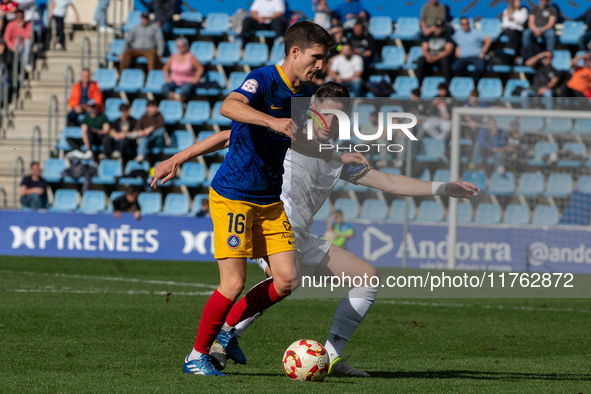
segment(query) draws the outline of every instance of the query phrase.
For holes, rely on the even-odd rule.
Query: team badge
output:
[[[241,244],[241,238],[236,235],[229,235],[227,239],[227,246],[232,249],[234,249],[238,248]]]
[[[241,87],[241,89],[247,92],[252,93],[256,93],[256,92],[258,88],[258,82],[254,79],[250,79],[246,81],[245,81]]]

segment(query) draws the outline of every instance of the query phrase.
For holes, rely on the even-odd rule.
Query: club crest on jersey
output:
[[[238,248],[241,244],[241,240],[239,236],[235,235],[229,235],[227,239],[227,246],[232,249],[234,249]]]
[[[256,92],[258,88],[258,82],[254,79],[250,79],[246,81],[245,81],[241,87],[241,89],[247,92],[252,93],[256,93]]]

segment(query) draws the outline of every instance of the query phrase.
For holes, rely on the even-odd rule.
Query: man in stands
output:
[[[271,30],[275,32],[277,37],[283,36],[285,32],[285,20],[284,16],[285,12],[285,4],[284,0],[254,0],[250,9],[250,15],[245,18],[243,22],[241,36],[243,39],[253,32],[259,30]]]
[[[335,19],[333,26],[337,22],[341,22],[345,29],[350,29],[353,27],[357,20],[365,21],[369,19],[369,16],[367,12],[358,0],[345,0],[345,2],[340,4],[334,11]]]
[[[361,20],[357,20],[353,28],[353,31],[348,41],[351,46],[353,53],[362,57],[364,65],[364,77],[369,77],[370,65],[374,58],[376,47],[375,41],[372,35],[368,32],[366,30],[365,26]]]
[[[125,52],[119,56],[120,63],[119,68],[119,74],[129,66],[132,61],[142,56],[146,58],[148,63],[147,69],[150,71],[161,67],[161,62],[165,47],[164,37],[160,28],[157,24],[151,24],[148,11],[141,14],[141,24],[132,28],[127,37],[124,44]]]
[[[542,37],[545,41],[546,47],[546,51],[553,51],[555,46],[556,39],[555,26],[558,14],[556,7],[548,5],[549,0],[539,0],[539,6],[535,6],[531,9],[528,21],[528,29],[526,29],[522,37],[522,44],[524,49],[524,53],[532,53],[527,49],[533,45],[533,40]]]
[[[46,187],[47,189],[48,183],[41,176],[41,170],[38,162],[32,162],[30,167],[31,171],[31,175],[23,178],[19,188],[20,202],[22,207],[26,207],[35,210],[42,209],[46,209],[48,205]]]
[[[68,116],[68,125],[73,126],[80,126],[79,116],[85,116],[88,112],[87,102],[92,99],[96,105],[98,113],[103,111],[103,95],[97,83],[90,80],[90,70],[86,68],[81,71],[81,80],[73,85],[71,95],[68,102],[70,109]]]
[[[536,73],[533,79],[533,82],[530,88],[523,90],[519,96],[523,97],[522,104],[522,108],[529,109],[530,107],[530,97],[545,97],[544,102],[547,109],[552,109],[552,104],[553,91],[557,86],[560,74],[552,65],[553,53],[548,51],[546,51],[532,57],[525,62],[525,65],[536,69]]]
[[[455,32],[452,38],[457,45],[456,50],[456,59],[452,66],[452,71],[459,75],[465,76],[469,65],[475,66],[475,70],[468,75],[473,78],[476,85],[486,67],[486,61],[485,57],[492,43],[492,39],[488,36],[479,30],[471,29],[468,18],[462,17],[460,21],[461,29]]]
[[[33,59],[31,55],[32,47],[32,26],[31,22],[25,21],[23,10],[17,10],[15,14],[15,19],[7,24],[4,36],[4,40],[8,48],[14,53],[17,45],[23,45],[22,61],[27,72],[31,72],[33,69]]]
[[[363,60],[360,56],[353,53],[350,44],[344,44],[341,50],[341,53],[332,59],[328,76],[331,79],[346,86],[355,97],[360,97],[361,93],[362,81],[361,77],[364,69]]]
[[[165,37],[171,34],[173,26],[173,17],[176,8],[175,4],[175,0],[154,0],[147,2],[143,0],[140,0],[141,3],[152,12],[154,13],[154,24],[160,27],[162,32]]]
[[[422,38],[427,37],[436,31],[436,21],[442,21],[442,23],[446,20],[447,14],[447,7],[439,2],[438,0],[428,0],[428,2],[422,6],[421,10],[420,19],[420,23],[421,31],[416,39],[418,42]]]
[[[138,197],[142,189],[138,187],[130,187],[124,195],[120,196],[112,201],[114,217],[119,220],[122,212],[126,212],[133,213],[136,220],[139,220],[141,217],[141,209],[138,201]]]
[[[98,111],[98,107],[94,100],[90,99],[86,104],[88,112],[81,125],[82,137],[81,139],[75,138],[67,138],[67,141],[74,150],[75,151],[69,153],[68,156],[83,159],[93,159],[92,147],[101,145],[103,137],[107,137],[110,129],[108,119],[104,113]],[[99,160],[107,159],[105,155],[102,152],[99,156]],[[79,152],[83,144],[87,150],[83,153]]]
[[[421,45],[423,55],[419,58],[416,73],[420,87],[424,78],[432,74],[433,68],[437,66],[442,73],[448,84],[450,83],[452,77],[451,70],[453,59],[452,57],[454,46],[451,36],[444,28],[443,20],[440,19],[436,21],[431,33],[427,34]]]
[[[159,111],[157,102],[152,100],[147,102],[146,112],[137,122],[135,128],[137,135],[140,139],[138,144],[136,161],[140,162],[144,160],[151,147],[164,147],[165,141],[165,135],[166,131],[164,118]]]
[[[122,157],[127,160],[127,153],[132,150],[135,152],[136,146],[135,139],[130,138],[132,130],[135,129],[136,121],[137,120],[130,116],[130,109],[128,104],[122,103],[119,108],[122,116],[110,124],[110,132],[102,140],[103,152],[107,158],[118,159]]]
[[[571,66],[573,70],[572,76],[569,81],[564,84],[561,89],[561,97],[577,97],[586,98],[590,96],[591,86],[591,57],[589,53],[584,53],[583,55],[577,56],[571,60]]]

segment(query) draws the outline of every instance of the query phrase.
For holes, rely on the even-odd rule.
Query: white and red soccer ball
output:
[[[285,352],[283,358],[283,367],[287,376],[296,381],[322,381],[327,374],[329,369],[329,357],[324,347],[317,341],[306,339],[302,339],[291,344]]]

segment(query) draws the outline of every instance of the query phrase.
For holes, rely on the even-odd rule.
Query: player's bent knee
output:
[[[280,278],[274,277],[273,281],[275,289],[279,297],[283,298],[284,297],[288,296],[292,292],[293,284],[291,280],[286,280],[282,278]],[[295,283],[295,287],[299,286],[299,280]]]
[[[236,299],[242,292],[244,290],[245,284],[243,280],[233,279],[235,280],[230,280],[220,283],[220,291],[227,297],[231,299]]]

